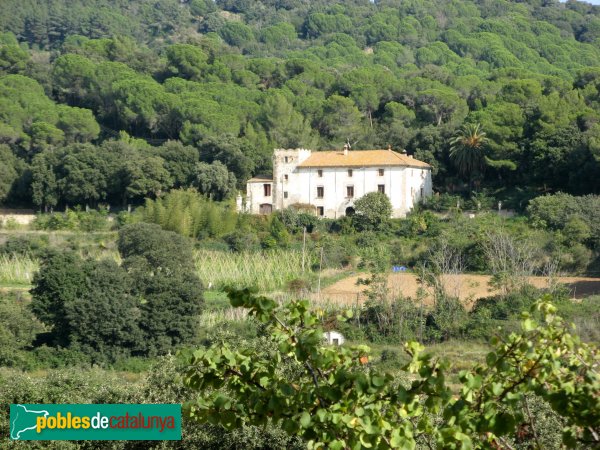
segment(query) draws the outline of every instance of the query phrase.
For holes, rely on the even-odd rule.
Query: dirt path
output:
[[[478,298],[492,295],[496,292],[490,288],[488,284],[491,278],[489,275],[448,275],[445,279],[446,289],[463,300],[467,304]],[[360,276],[352,276],[339,281],[324,289],[321,296],[322,300],[344,304],[351,304],[362,301],[364,296],[360,294],[367,288],[363,286],[357,286],[356,282]],[[570,277],[562,277],[557,280],[566,285],[575,299],[595,294],[600,294],[600,278]],[[392,295],[402,294],[403,296],[415,298],[420,285],[415,274],[402,273],[389,275],[389,288]],[[539,288],[546,288],[549,280],[545,277],[530,277],[528,282]]]

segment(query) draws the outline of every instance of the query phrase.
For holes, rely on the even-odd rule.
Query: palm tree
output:
[[[474,124],[465,124],[459,129],[450,142],[450,157],[461,175],[469,176],[469,188],[472,189],[472,183],[473,175],[483,169],[486,164],[486,158],[484,150],[488,140],[485,132],[483,132],[479,123]]]

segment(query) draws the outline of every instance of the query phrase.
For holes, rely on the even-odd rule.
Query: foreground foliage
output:
[[[534,305],[530,313],[523,313],[522,330],[496,342],[485,363],[461,373],[460,392],[452,392],[445,378],[446,363],[432,360],[418,343],[408,343],[405,348],[412,360],[404,367],[408,381],[400,382],[390,375],[370,368],[368,362],[369,348],[364,346],[348,348],[323,346],[323,330],[317,326],[318,318],[309,310],[307,301],[295,301],[280,307],[272,300],[244,290],[229,292],[232,305],[244,307],[261,322],[279,350],[266,355],[224,344],[193,352],[184,381],[187,386],[201,392],[199,400],[186,403],[186,410],[192,418],[234,429],[246,424],[261,425],[273,421],[290,434],[302,436],[311,448],[414,448],[419,444],[444,448],[506,448],[510,441],[522,439],[524,434],[533,434],[534,447],[540,448],[540,442],[528,404],[528,399],[538,397],[545,400],[564,420],[563,443],[569,447],[594,445],[600,443],[600,409],[597,404],[600,393],[600,356],[596,348],[582,343],[556,313],[556,309],[546,297]],[[290,367],[284,374],[279,368],[283,365]]]

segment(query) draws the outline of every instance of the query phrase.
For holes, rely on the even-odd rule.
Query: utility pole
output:
[[[306,227],[304,227],[303,230],[303,241],[302,260],[302,271],[304,275],[305,269],[305,259],[306,241]]]
[[[321,300],[321,278],[322,268],[323,256],[323,252],[324,248],[322,247],[321,246],[320,263],[319,269],[318,288],[318,297],[319,303]]]

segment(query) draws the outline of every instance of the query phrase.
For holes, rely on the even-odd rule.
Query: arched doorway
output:
[[[355,209],[352,207],[347,207],[345,210],[345,215],[350,217],[354,215],[355,213]]]

